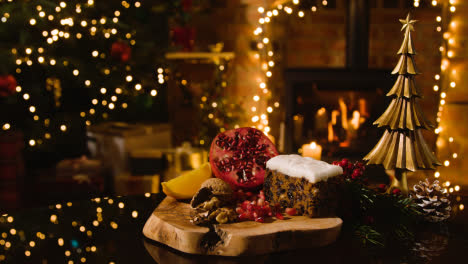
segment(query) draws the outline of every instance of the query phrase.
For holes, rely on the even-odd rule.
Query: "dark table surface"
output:
[[[0,216],[0,263],[39,263],[43,264],[58,263],[174,263],[289,263],[293,261],[308,263],[468,263],[468,215],[465,210],[461,211],[446,225],[434,227],[418,236],[417,243],[404,249],[388,248],[375,252],[354,242],[346,236],[341,236],[337,242],[326,247],[306,250],[284,252],[261,256],[232,258],[228,257],[198,256],[184,254],[144,238],[141,231],[146,220],[165,195],[159,194],[146,194],[146,195],[109,198],[105,197],[84,201],[76,201],[54,205],[44,208],[29,209],[9,215]]]

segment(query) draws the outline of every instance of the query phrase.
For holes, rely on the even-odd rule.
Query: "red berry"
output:
[[[288,215],[293,216],[297,214],[297,212],[295,208],[286,208],[285,211]]]
[[[352,179],[356,179],[361,177],[362,175],[360,170],[356,169],[355,169],[352,174],[351,177]]]
[[[236,213],[240,214],[244,213],[244,210],[240,207],[236,207]]]
[[[397,188],[396,188],[392,190],[392,193],[395,195],[400,195],[401,194],[401,190]]]
[[[385,190],[387,186],[384,184],[379,184],[378,189],[381,191],[385,191]]]

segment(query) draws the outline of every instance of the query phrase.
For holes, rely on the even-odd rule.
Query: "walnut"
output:
[[[233,191],[229,184],[220,179],[216,178],[212,178],[205,181],[201,186],[201,187],[191,200],[191,206],[194,208],[200,204],[211,199],[212,197],[216,197],[220,200],[224,202],[229,202],[232,198]]]
[[[216,221],[221,224],[227,223],[229,220],[226,212],[220,212],[216,217]]]
[[[220,207],[221,206],[221,202],[218,198],[214,196],[208,201],[206,201],[198,206],[199,207],[204,208],[202,209],[207,210],[209,211]]]
[[[221,207],[223,208],[217,208],[216,210],[208,211],[205,210],[201,208],[197,208],[196,210],[198,210],[196,215],[192,218],[192,222],[195,224],[202,224],[217,223],[222,224],[230,222],[234,222],[237,218],[237,215],[233,208],[225,207]]]
[[[237,219],[237,215],[233,208],[227,207],[232,205],[233,190],[231,188],[227,183],[220,179],[214,178],[205,181],[199,190],[194,196],[191,202],[194,214],[191,221],[195,224],[213,224],[217,223],[221,224],[235,221]]]

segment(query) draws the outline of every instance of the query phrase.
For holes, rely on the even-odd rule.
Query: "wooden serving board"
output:
[[[341,218],[312,218],[304,216],[297,216],[285,217],[285,221],[272,218],[270,222],[260,223],[250,221],[227,224],[214,225],[212,229],[195,225],[190,222],[190,216],[191,208],[189,204],[180,202],[170,197],[166,197],[154,211],[147,221],[143,229],[144,236],[185,253],[196,254],[229,256],[258,255],[287,250],[325,246],[336,241],[341,229],[342,222]]]

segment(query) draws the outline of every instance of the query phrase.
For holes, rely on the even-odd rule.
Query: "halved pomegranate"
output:
[[[254,189],[264,183],[266,163],[270,158],[279,155],[274,145],[264,133],[254,128],[246,127],[227,131],[223,133],[218,134],[212,142],[209,156],[212,170],[214,175],[230,184],[235,189]]]

